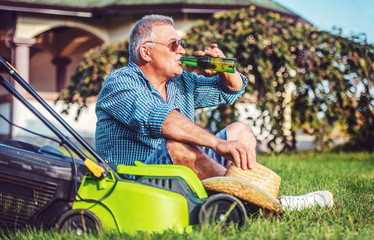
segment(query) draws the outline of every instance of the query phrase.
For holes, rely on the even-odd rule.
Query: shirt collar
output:
[[[129,61],[128,66],[129,67],[145,81],[148,87],[151,91],[154,91],[155,90],[153,86],[150,83],[147,77],[141,70],[137,64],[131,61]]]
[[[137,64],[131,61],[129,61],[128,66],[129,67],[133,69],[133,71],[139,74],[141,74],[146,78],[145,74],[142,72]]]

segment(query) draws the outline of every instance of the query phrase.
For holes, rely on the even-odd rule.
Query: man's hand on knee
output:
[[[238,141],[220,140],[213,149],[217,154],[219,154],[229,161],[234,161],[237,167],[239,167],[243,169],[243,170],[248,169],[252,169],[254,165],[254,164],[257,160],[256,157],[256,153],[252,151],[247,147],[245,145]]]

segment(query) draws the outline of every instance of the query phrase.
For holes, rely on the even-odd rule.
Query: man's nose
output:
[[[180,54],[184,55],[186,52],[185,48],[183,48],[180,44],[179,47],[177,51],[178,54]]]

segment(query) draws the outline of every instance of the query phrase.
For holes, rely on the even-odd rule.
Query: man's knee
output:
[[[228,139],[231,138],[233,138],[237,136],[244,136],[242,135],[249,136],[255,138],[255,136],[251,128],[247,125],[243,123],[239,122],[235,122],[227,126],[227,135]]]
[[[237,140],[242,142],[246,144],[255,145],[256,147],[257,142],[256,138],[251,128],[247,125],[243,123],[238,122],[234,122],[228,126],[226,131],[227,133],[227,139],[230,140]]]

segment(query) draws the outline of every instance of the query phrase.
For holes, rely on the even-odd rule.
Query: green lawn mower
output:
[[[15,80],[44,107],[75,140],[91,155],[93,160],[89,159],[83,151],[29,103],[1,74],[0,83],[8,92],[22,103],[53,132],[56,138],[49,138],[66,149],[69,154],[64,154],[56,148],[49,145],[39,146],[30,143],[12,139],[7,140],[0,143],[0,229],[5,232],[24,228],[28,226],[47,229],[54,227],[79,233],[88,232],[97,232],[103,230],[116,230],[130,233],[138,231],[162,231],[166,229],[184,229],[205,224],[211,224],[218,221],[224,224],[234,223],[240,226],[244,226],[247,215],[247,211],[242,200],[228,194],[220,193],[208,194],[200,181],[193,171],[186,167],[174,165],[146,165],[138,162],[133,166],[119,165],[115,166],[100,158],[87,142],[70,127],[32,88],[17,72],[10,64],[0,57],[0,68],[11,76]],[[136,180],[128,180],[122,176],[126,174],[136,175]],[[15,125],[1,115],[2,118],[10,124]],[[41,135],[35,132],[31,133]]]

